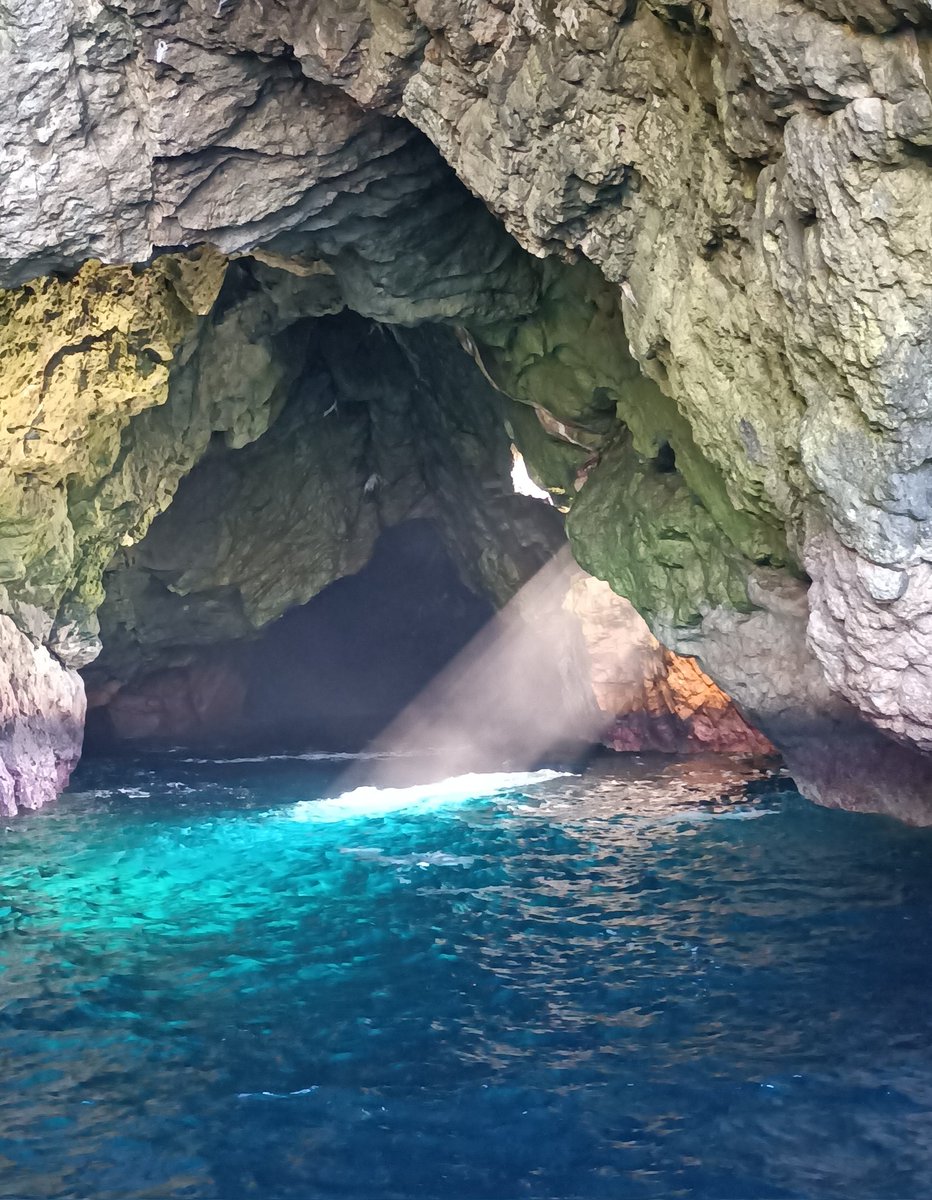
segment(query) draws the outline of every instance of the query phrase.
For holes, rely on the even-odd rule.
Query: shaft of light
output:
[[[590,683],[588,659],[578,621],[562,607],[576,566],[565,547],[518,591],[516,595],[433,682],[379,736],[370,748],[388,757],[351,767],[339,782],[344,791],[364,783],[376,787],[402,786],[465,775],[472,772],[529,771],[548,763],[570,761],[599,737],[604,720],[595,704]],[[414,758],[419,752],[430,756],[426,761]]]

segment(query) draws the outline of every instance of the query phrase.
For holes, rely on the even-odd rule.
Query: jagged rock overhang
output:
[[[325,258],[356,309],[393,322],[441,317],[470,327],[481,359],[506,392],[519,390],[508,363],[559,363],[520,398],[553,415],[544,441],[522,408],[514,417],[515,434],[565,498],[596,483],[634,448],[642,477],[669,444],[684,486],[714,520],[714,567],[644,557],[649,582],[637,581],[656,630],[682,648],[699,649],[710,669],[768,717],[790,726],[809,714],[843,726],[860,717],[925,751],[930,723],[925,646],[927,395],[929,40],[927,14],[908,3],[669,5],[655,2],[490,8],[478,24],[465,8],[397,5],[309,23],[291,5],[155,5],[142,14],[116,3],[93,15],[44,0],[12,7],[3,45],[12,85],[0,106],[12,167],[4,178],[1,259],[7,283],[100,256],[118,262],[147,262],[156,247],[208,241],[233,254],[258,246],[311,272]],[[148,447],[134,441],[159,423],[141,410],[162,405],[167,374],[193,351],[204,304],[159,281],[136,297],[152,318],[140,344],[107,336],[99,356],[150,379],[152,391],[132,383],[133,431],[105,398],[94,410],[102,437],[58,436],[32,402],[15,418],[20,470],[6,476],[10,602],[19,627],[72,663],[93,653],[89,624],[112,531],[136,541],[191,463],[160,460],[146,479]],[[659,386],[634,404],[603,393],[592,404],[604,424],[593,429],[559,408],[575,374],[604,361],[604,342],[538,340],[555,322],[533,318],[556,278],[522,255],[405,121],[418,125],[467,184],[534,253],[583,254],[599,269],[609,330],[621,305],[636,363]],[[586,505],[571,518],[571,533],[586,561],[617,582],[633,573],[586,527]],[[748,652],[761,637],[779,648],[778,687]],[[640,543],[676,549],[677,537],[640,513]],[[465,214],[488,234],[453,268]],[[706,574],[727,582],[727,602],[710,604],[700,597]],[[85,364],[69,353],[53,372],[83,382]],[[45,125],[22,121],[54,95]],[[610,437],[612,403],[631,439]],[[192,446],[212,432],[201,415],[191,425]],[[588,512],[611,512],[594,493]]]

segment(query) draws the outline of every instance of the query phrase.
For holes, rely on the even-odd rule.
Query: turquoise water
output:
[[[0,1195],[23,1197],[353,1198],[696,1197],[916,1198],[929,1196],[932,1161],[932,837],[877,818],[819,810],[778,781],[756,785],[745,799],[728,762],[599,764],[585,776],[514,786],[493,796],[323,809],[302,802],[337,791],[340,764],[287,760],[222,765],[176,761],[91,764],[57,806],[10,823],[0,843]]]

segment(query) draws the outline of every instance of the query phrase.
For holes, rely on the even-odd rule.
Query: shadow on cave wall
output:
[[[494,615],[491,603],[464,586],[433,522],[418,518],[382,532],[370,561],[356,574],[336,580],[303,606],[292,609],[252,641],[227,643],[194,652],[188,663],[155,672],[89,710],[84,753],[107,753],[130,746],[170,744],[213,751],[290,751],[312,749],[349,752],[363,747],[419,694]]]

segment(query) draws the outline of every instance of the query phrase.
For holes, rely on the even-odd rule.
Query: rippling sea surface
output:
[[[315,808],[338,790],[341,763],[287,759],[220,764],[176,759],[90,764],[59,804],[0,830],[0,1196],[265,1200],[554,1197],[863,1200],[929,1197],[932,1186],[932,837],[879,818],[820,810],[801,799],[784,779],[745,786],[729,760],[599,762],[583,776],[500,781],[389,799],[365,794]]]

